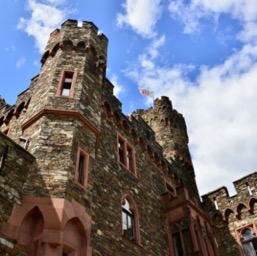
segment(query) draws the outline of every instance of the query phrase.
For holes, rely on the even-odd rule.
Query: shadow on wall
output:
[[[91,255],[92,253],[89,244],[91,224],[91,219],[85,212],[84,207],[72,200],[71,202],[61,198],[50,198],[49,192],[46,184],[40,173],[35,157],[23,148],[14,142],[4,134],[0,132],[0,185],[1,189],[0,194],[0,255],[37,255],[38,252],[41,255],[67,255],[71,253],[78,253],[78,255]]]

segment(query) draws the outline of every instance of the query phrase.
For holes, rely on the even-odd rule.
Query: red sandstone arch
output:
[[[83,225],[79,219],[78,218],[74,218],[70,220],[65,224],[65,225],[63,233],[63,253],[67,254],[73,252],[77,252],[77,255],[87,255],[87,239],[85,231]]]
[[[74,252],[74,255],[79,255],[92,256],[92,248],[90,247],[91,217],[86,212],[84,207],[73,200],[70,202],[64,199],[50,198],[40,198],[24,196],[20,205],[14,205],[9,223],[3,223],[1,231],[4,236],[11,239],[17,240],[19,244],[25,246],[33,252],[40,251],[40,255],[54,256],[55,255],[61,255],[61,253],[67,253]],[[30,255],[36,255],[34,252]],[[68,234],[72,234],[72,237]]]
[[[44,225],[44,221],[43,216],[39,208],[37,206],[33,208],[25,215],[25,216],[22,221],[19,231],[17,242],[28,247],[31,251],[30,255],[36,255],[37,251],[40,249],[39,242],[39,238],[43,231]]]

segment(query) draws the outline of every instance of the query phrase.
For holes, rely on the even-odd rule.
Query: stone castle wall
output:
[[[226,187],[221,188],[202,196],[203,203],[211,219],[215,225],[215,229],[217,234],[217,239],[221,249],[222,255],[238,255],[238,250],[244,251],[241,244],[242,232],[247,228],[249,228],[256,232],[257,215],[257,192],[256,188],[257,180],[257,173],[255,172],[234,182],[234,186],[237,193],[236,195],[230,196]]]

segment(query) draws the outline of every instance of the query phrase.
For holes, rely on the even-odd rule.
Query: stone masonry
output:
[[[0,98],[0,255],[40,255],[77,256],[82,255],[93,256],[131,256],[200,255],[219,256],[219,252],[211,222],[200,201],[196,184],[194,171],[188,147],[188,137],[183,116],[173,109],[171,101],[166,97],[154,100],[154,108],[146,110],[138,110],[129,116],[123,115],[121,102],[113,95],[113,86],[105,76],[107,61],[107,48],[108,40],[105,35],[97,33],[99,29],[91,22],[84,22],[79,28],[76,20],[66,20],[60,28],[52,32],[41,60],[42,65],[39,75],[32,78],[30,86],[18,96],[16,103],[12,107]],[[133,236],[128,236],[126,232],[133,229]],[[124,212],[128,218],[134,221],[124,220]],[[125,211],[126,202],[130,203],[129,208]],[[124,228],[124,221],[128,227]]]

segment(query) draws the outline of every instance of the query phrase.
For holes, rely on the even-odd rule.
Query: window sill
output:
[[[122,239],[123,240],[135,246],[142,248],[143,246],[139,240],[139,242],[135,240],[131,240],[124,235],[121,235]]]
[[[122,162],[117,161],[119,165],[120,164],[125,170],[126,168],[127,173],[128,172],[136,178],[138,178],[137,175],[138,174],[134,171],[129,170]]]

